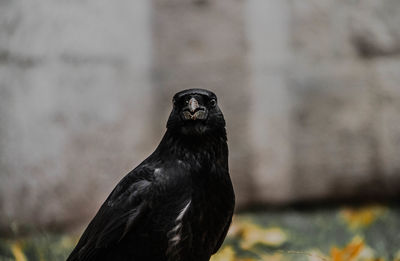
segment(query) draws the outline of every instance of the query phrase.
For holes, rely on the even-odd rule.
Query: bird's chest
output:
[[[218,173],[215,166],[209,163],[207,164],[199,164],[198,167],[191,165],[191,168],[183,168],[179,186],[185,183],[185,195],[177,201],[178,203],[171,225],[167,234],[168,238],[168,252],[170,256],[179,255],[185,255],[182,249],[187,249],[189,255],[206,254],[211,255],[216,243],[219,239],[223,230],[229,219],[232,212],[231,207],[234,205],[230,201],[230,190],[226,181],[223,177],[223,174],[228,175],[228,173]],[[180,249],[177,253],[173,251]],[[181,162],[181,166],[184,166]]]
[[[223,185],[216,181],[200,184],[195,187],[192,196],[192,210],[190,214],[192,215],[192,222],[191,226],[195,236],[193,241],[197,241],[200,245],[206,242],[212,242],[214,238],[218,239],[220,231],[222,230],[229,218],[230,212],[230,208],[231,202],[228,202],[227,191],[226,192]]]

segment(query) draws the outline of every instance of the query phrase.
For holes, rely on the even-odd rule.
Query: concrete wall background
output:
[[[3,231],[30,226],[65,229],[81,224],[91,217],[121,177],[152,152],[163,134],[172,96],[178,90],[194,87],[209,88],[217,93],[228,124],[231,172],[238,198],[238,208],[258,203],[277,204],[320,199],[398,197],[400,189],[400,50],[400,2],[393,0],[378,1],[280,0],[213,1],[209,0],[135,1],[48,1],[0,0],[0,225]]]
[[[0,92],[0,154],[1,158],[0,185],[0,218],[3,228],[12,223],[23,225],[56,226],[73,225],[91,217],[112,188],[124,174],[141,161],[158,141],[152,135],[151,117],[147,114],[152,111],[150,75],[151,49],[150,4],[146,1],[131,1],[119,0],[115,2],[101,1],[35,1],[0,1]]]
[[[252,126],[256,161],[254,173],[259,181],[257,201],[275,200],[279,202],[290,200],[311,200],[323,198],[374,198],[385,195],[396,196],[399,192],[399,161],[395,159],[398,146],[400,125],[398,119],[397,92],[400,88],[399,75],[400,43],[397,12],[400,7],[397,1],[301,1],[256,0],[248,2],[248,14],[251,76],[251,83],[256,110]]]

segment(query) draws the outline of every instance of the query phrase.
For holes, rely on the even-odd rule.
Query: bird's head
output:
[[[172,131],[178,132],[185,135],[200,135],[212,132],[214,131],[225,130],[225,121],[222,113],[218,105],[216,95],[210,91],[202,89],[186,89],[175,94],[172,101],[173,103],[173,108],[167,123],[167,128]]]

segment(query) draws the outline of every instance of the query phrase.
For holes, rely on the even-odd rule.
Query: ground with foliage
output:
[[[213,257],[211,261],[245,261],[258,260],[279,261],[283,260],[312,261],[400,261],[400,206],[369,205],[355,207],[305,208],[295,208],[280,210],[256,211],[236,215],[226,240],[218,253]],[[0,238],[0,260],[33,261],[52,261],[65,260],[71,250],[76,243],[78,236],[38,233],[28,237]]]

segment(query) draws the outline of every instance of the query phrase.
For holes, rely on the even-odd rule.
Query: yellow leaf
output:
[[[259,243],[267,245],[276,247],[281,245],[287,240],[287,236],[281,229],[277,227],[263,228],[257,225],[250,223],[243,223],[240,230],[240,234],[242,238],[241,243],[241,247],[247,250],[251,248],[256,244]]]
[[[335,247],[331,249],[331,253],[332,261],[354,261],[359,255],[364,247],[364,243],[362,239],[358,237],[355,237],[347,246],[342,249],[337,248]]]
[[[396,254],[394,260],[395,261],[400,261],[400,249]]]
[[[341,215],[344,219],[349,225],[352,229],[355,229],[367,226],[371,224],[380,216],[381,216],[384,211],[384,207],[375,205],[370,205],[372,206],[368,206],[359,208],[347,208],[341,211]]]
[[[241,220],[240,222],[241,218],[239,218],[235,215],[233,215],[232,219],[232,223],[228,231],[227,236],[228,237],[233,237],[238,235],[240,231],[240,228],[242,223]]]
[[[77,238],[74,237],[64,236],[61,238],[60,245],[61,247],[66,249],[69,248],[73,248],[78,242]]]
[[[11,250],[14,256],[16,261],[27,261],[27,260],[22,250],[21,244],[18,240],[17,242],[13,243],[11,247]]]
[[[231,246],[227,246],[225,247],[219,251],[214,255],[212,256],[211,261],[235,261],[235,253],[232,247]]]

